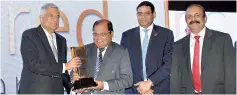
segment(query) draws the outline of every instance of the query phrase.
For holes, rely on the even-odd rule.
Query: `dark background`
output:
[[[186,9],[189,5],[194,4],[199,4],[204,7],[207,12],[236,12],[236,1],[168,1],[169,5],[169,10],[184,11],[186,11]]]

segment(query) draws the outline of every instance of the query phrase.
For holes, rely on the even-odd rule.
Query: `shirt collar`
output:
[[[106,50],[108,46],[105,47],[103,52],[106,51]],[[97,48],[97,51],[99,51],[99,48]]]
[[[147,28],[146,29],[148,29],[150,32],[153,28],[153,24],[152,24]],[[146,28],[143,28],[142,26],[138,26],[140,27],[140,31],[142,31]]]
[[[206,29],[206,27],[205,27],[196,35],[195,34],[191,32],[190,36],[192,40],[193,38],[194,40],[195,35],[196,36],[200,36],[200,38],[204,38]]]
[[[54,37],[56,36],[54,32],[52,34],[49,34],[49,33],[45,28],[41,26],[43,29],[47,37],[51,37],[51,35]]]

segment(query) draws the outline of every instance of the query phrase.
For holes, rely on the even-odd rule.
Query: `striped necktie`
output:
[[[56,48],[54,44],[54,39],[53,35],[50,35],[50,44],[53,54],[55,58],[56,62],[58,62],[58,53]]]
[[[99,48],[99,54],[97,58],[95,69],[94,79],[96,79],[98,75],[99,69],[100,71],[100,66],[103,60],[102,59],[102,52],[106,49],[102,48]]]

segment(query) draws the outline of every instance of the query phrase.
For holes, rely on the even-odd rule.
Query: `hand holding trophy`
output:
[[[79,57],[81,61],[81,63],[80,67],[74,68],[72,70],[72,81],[74,89],[72,90],[79,90],[86,89],[90,87],[94,87],[97,86],[97,85],[93,78],[89,75],[88,68],[88,63],[87,63],[88,61],[86,53],[86,51],[85,47],[71,47],[71,54],[72,58],[77,57]]]

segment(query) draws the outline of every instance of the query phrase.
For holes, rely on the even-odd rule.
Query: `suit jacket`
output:
[[[174,39],[172,31],[168,29],[155,25],[154,25],[150,38],[146,56],[146,62],[145,62],[147,70],[146,72],[148,77],[153,83],[154,86],[151,88],[153,89],[155,94],[160,93],[165,94],[170,93],[170,85],[171,59]],[[140,31],[139,27],[136,27],[129,30],[125,31],[122,35],[121,45],[127,48],[130,56],[132,66],[133,76],[133,82],[134,84],[140,81],[143,81],[142,70],[142,55],[141,46],[140,35]],[[126,93],[138,93],[136,89],[138,89],[136,87],[132,86],[126,90]]]
[[[19,92],[21,94],[63,94],[64,92],[63,85],[67,88],[69,88],[66,90],[70,91],[70,87],[68,86],[71,86],[69,77],[68,73],[62,74],[63,67],[63,63],[66,63],[66,56],[67,52],[66,39],[60,35],[56,33],[56,37],[58,53],[58,61],[57,63],[50,47],[48,40],[44,31],[42,27],[38,26],[37,28],[33,28],[25,31],[24,32],[22,36],[21,47],[21,53],[23,61],[23,67],[21,75],[20,85]]]
[[[132,73],[130,61],[129,57],[128,52],[125,48],[123,48],[119,45],[117,43],[111,42],[108,46],[105,53],[103,58],[103,62],[101,63],[99,72],[97,77],[96,80],[100,80],[105,81],[108,83],[109,87],[109,91],[97,91],[97,94],[120,94],[124,93],[124,89],[131,86],[132,84]],[[97,57],[97,49],[94,43],[92,43],[85,46],[88,57],[88,65],[89,69],[88,69],[90,73],[88,73],[92,76],[94,76],[96,63]]]
[[[202,49],[201,64],[201,73],[202,89],[202,93],[207,94],[231,94],[236,93],[236,65],[235,61],[236,55],[235,55],[233,46],[231,38],[229,34],[223,33],[206,28],[204,40]],[[172,58],[171,89],[171,93],[187,94],[191,94],[195,93],[193,86],[192,80],[192,76],[190,54],[190,50],[189,46],[190,42],[190,35],[187,35],[187,36],[180,40],[176,42],[174,46],[174,50]]]

